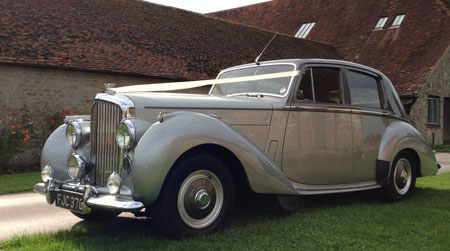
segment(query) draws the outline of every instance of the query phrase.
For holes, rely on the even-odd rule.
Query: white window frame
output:
[[[386,16],[384,17],[380,17],[377,23],[374,28],[375,29],[383,29],[383,28],[385,25],[388,19],[388,17]]]
[[[429,96],[427,99],[428,110],[427,119],[427,123],[433,125],[439,125],[440,121],[440,111],[439,113],[440,107],[440,97],[436,96]]]
[[[312,29],[316,23],[317,22],[312,22],[310,23],[306,23],[302,24],[298,31],[295,33],[294,37],[305,39],[306,37]]]
[[[404,14],[401,14],[397,15],[391,25],[391,27],[399,27],[403,21],[406,15]]]

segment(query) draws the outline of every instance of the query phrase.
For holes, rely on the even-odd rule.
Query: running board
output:
[[[366,190],[377,189],[383,187],[375,182],[368,182],[366,183],[362,183],[346,185],[326,186],[316,185],[318,186],[310,185],[306,185],[295,183],[293,183],[298,195],[308,195],[329,194],[336,193],[353,192]]]

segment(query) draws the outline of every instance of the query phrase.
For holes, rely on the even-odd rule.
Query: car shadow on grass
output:
[[[232,219],[236,217],[244,220],[239,220],[238,225],[252,224],[252,222],[268,221],[289,215],[289,212],[284,211],[279,205],[276,196],[272,195],[266,195],[250,193],[235,203],[235,209],[231,216]],[[80,221],[71,228],[74,229],[82,227],[87,231],[98,234],[116,234],[125,232],[130,233],[144,233],[153,236],[162,237],[151,218],[144,217],[135,217],[131,214],[123,214],[118,217],[113,219],[101,221]],[[347,205],[354,203],[383,203],[378,191],[366,191],[362,192],[358,192],[339,194],[305,196],[301,200],[301,206],[296,210],[313,210],[316,208],[327,208]],[[234,224],[229,224],[228,227],[233,227]]]
[[[145,217],[134,217],[130,214],[126,215],[122,215],[111,220],[90,222],[86,221],[82,221],[74,225],[70,234],[77,238],[72,238],[72,241],[79,242],[88,247],[97,248],[97,241],[108,243],[111,238],[116,242],[125,242],[135,247],[139,247],[139,241],[146,245],[151,243],[160,247],[167,247],[173,241],[162,234],[152,220]],[[269,221],[277,221],[285,217],[291,217],[292,213],[283,212],[277,202],[276,196],[270,195],[263,195],[251,193],[237,201],[231,218],[225,226],[227,232],[233,231],[244,228],[253,224],[260,224]],[[340,207],[345,208],[350,208],[354,205],[360,205],[364,207],[389,207],[391,203],[387,202],[381,198],[380,190],[371,190],[367,191],[324,195],[305,196],[303,205],[293,213],[296,215],[300,214],[326,210]],[[418,188],[411,199],[399,204],[405,206],[410,203],[421,204],[424,200],[428,203],[439,203],[439,197],[448,196],[448,190],[437,190],[429,188]],[[216,236],[206,238],[220,238],[220,231]],[[63,234],[60,238],[67,238]],[[95,243],[90,243],[94,239]]]

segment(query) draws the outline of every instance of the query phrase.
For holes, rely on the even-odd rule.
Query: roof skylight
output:
[[[374,28],[375,29],[382,29],[386,23],[388,19],[388,17],[381,17],[378,21]]]
[[[296,33],[294,36],[294,37],[301,38],[306,38],[306,37],[312,29],[316,23],[317,22],[313,22],[311,23],[304,23]]]
[[[391,26],[392,27],[399,27],[403,21],[405,17],[405,14],[399,14],[401,15],[397,15],[394,20]]]

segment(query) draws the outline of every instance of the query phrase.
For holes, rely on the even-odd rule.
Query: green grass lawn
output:
[[[56,234],[45,234],[28,237],[18,237],[0,244],[0,250],[163,250],[447,250],[450,246],[450,174],[418,179],[416,192],[411,199],[398,203],[388,203],[380,199],[378,191],[374,191],[307,197],[305,206],[289,214],[281,214],[274,205],[271,196],[255,196],[237,209],[223,230],[214,235],[178,241],[164,238],[150,221],[142,219],[133,219],[120,217],[113,221],[98,223],[81,222],[68,231],[63,231]]]
[[[32,191],[33,187],[36,183],[42,182],[40,172],[31,172],[29,173],[0,175],[0,194],[13,193],[27,191]]]
[[[450,146],[448,145],[434,145],[430,147],[437,152],[450,152]]]

